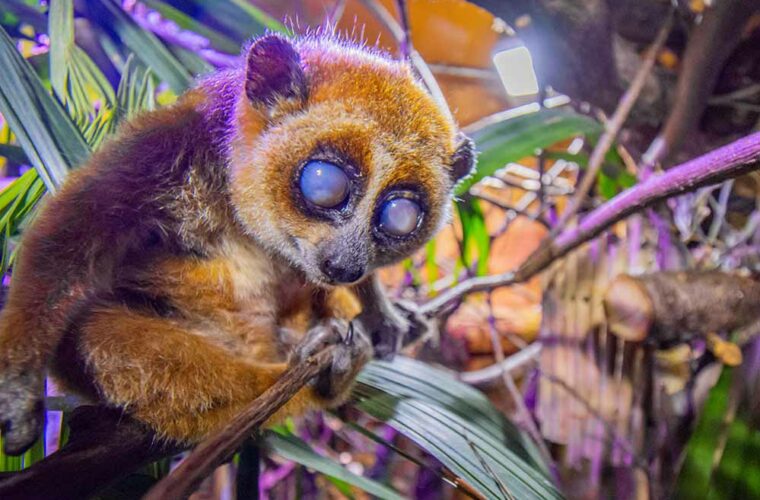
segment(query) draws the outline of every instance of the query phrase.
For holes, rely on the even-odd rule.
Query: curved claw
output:
[[[295,350],[291,363],[303,361],[313,354],[320,351],[329,345],[334,345],[332,360],[329,367],[317,377],[313,384],[316,391],[319,396],[329,401],[331,405],[341,402],[347,394],[358,372],[372,356],[372,347],[360,327],[344,321],[333,319],[329,319],[318,324],[308,331],[306,336]]]

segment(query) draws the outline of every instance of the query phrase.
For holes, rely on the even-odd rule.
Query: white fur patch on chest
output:
[[[269,255],[254,244],[235,240],[226,240],[221,249],[221,253],[227,262],[235,299],[240,302],[245,302],[271,294],[278,281],[278,275],[282,272],[277,263],[273,261]]]

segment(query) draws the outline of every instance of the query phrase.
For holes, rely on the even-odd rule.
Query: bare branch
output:
[[[245,439],[297,393],[310,380],[326,368],[331,363],[333,347],[328,347],[300,364],[289,367],[275,383],[255,400],[222,429],[199,444],[177,468],[153,487],[143,499],[148,500],[161,500],[187,497],[198,483],[207,476],[219,465],[229,458]]]
[[[650,46],[630,86],[621,98],[612,118],[605,124],[605,130],[591,153],[588,165],[580,184],[576,189],[574,197],[570,201],[567,208],[561,216],[555,228],[562,228],[577,214],[593,185],[604,162],[605,157],[622,127],[625,121],[643,89],[656,60],[657,55],[665,42],[673,24],[673,12],[671,12],[661,27],[655,40]]]
[[[510,500],[515,500],[515,498],[503,482],[494,472],[490,465],[481,454],[474,443],[468,437],[465,429],[462,429],[463,437],[468,444],[472,451],[478,459],[482,466],[497,485],[501,494],[502,494],[505,499]]]
[[[685,138],[696,128],[711,95],[724,64],[740,40],[743,26],[750,17],[751,13],[760,7],[760,0],[722,0],[711,5],[705,13],[701,23],[696,27],[690,37],[683,59],[675,92],[673,105],[657,142],[650,147],[648,164],[652,166],[660,161],[667,159],[677,152]]]
[[[400,49],[405,58],[409,60],[413,67],[433,98],[443,110],[450,112],[444,96],[432,72],[421,56],[413,48],[404,28],[397,22],[389,11],[377,0],[360,0],[361,4],[365,6],[390,32],[399,44]],[[403,40],[407,41],[405,46],[402,46]],[[408,51],[408,56],[403,54],[404,51]]]
[[[539,223],[548,229],[550,223],[540,216],[540,213],[532,214],[526,210],[506,203],[499,199],[485,192],[472,195],[476,198],[487,202],[509,213],[508,217],[522,216],[528,219]]]
[[[541,350],[541,344],[538,340],[526,347],[505,358],[501,361],[478,370],[462,372],[458,373],[458,379],[467,384],[477,386],[481,386],[489,384],[501,377],[503,372],[514,372],[534,362]]]
[[[512,373],[502,369],[501,374],[502,380],[506,389],[513,401],[522,422],[535,444],[545,463],[555,472],[556,468],[550,452],[531,414],[526,405],[520,392],[515,383]],[[488,322],[493,351],[498,365],[502,366],[505,358],[498,332],[495,325],[491,298],[490,295],[488,299],[489,313]]]
[[[736,177],[760,168],[760,133],[755,133],[676,167],[663,174],[652,177],[620,194],[589,213],[577,226],[565,229],[554,238],[547,240],[516,270],[492,276],[470,278],[449,289],[421,306],[421,312],[429,316],[435,316],[453,302],[468,294],[523,282],[538,274],[553,262],[601,233],[615,223],[633,214],[668,198]]]
[[[611,332],[629,342],[639,342],[649,339],[657,345],[666,345],[687,340],[694,335],[705,337],[714,332],[731,332],[760,321],[760,282],[735,274],[716,271],[687,271],[683,272],[661,272],[637,276],[621,275],[612,281],[605,293],[603,303]]]
[[[406,0],[396,0],[396,4],[400,20],[402,36],[399,40],[399,48],[402,58],[409,61],[412,51],[412,46],[411,33],[409,21],[408,8]]]

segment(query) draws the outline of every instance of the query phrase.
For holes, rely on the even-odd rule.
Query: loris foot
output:
[[[423,315],[416,304],[410,301],[396,301],[379,310],[373,308],[361,313],[354,322],[364,330],[371,340],[375,355],[378,359],[389,360],[404,346],[424,336],[431,336],[434,340],[437,339],[437,329],[434,323]]]
[[[357,374],[372,356],[372,347],[367,337],[360,328],[353,326],[342,320],[334,319],[328,319],[321,322],[309,330],[303,340],[294,350],[291,356],[290,364],[301,363],[312,355],[331,345],[335,346],[330,366],[315,379],[314,388],[319,396],[329,401],[331,406],[337,405],[344,401]]]
[[[0,374],[0,430],[2,434],[3,448],[5,453],[11,455],[19,455],[26,451],[38,438],[43,422],[44,407],[42,399],[44,388],[44,380],[40,374],[24,372],[18,373],[8,370],[2,370]]]

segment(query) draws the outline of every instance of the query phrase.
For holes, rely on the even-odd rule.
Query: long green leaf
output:
[[[502,498],[500,483],[506,487],[516,499],[543,498],[561,498],[560,494],[551,482],[544,466],[539,463],[536,450],[524,434],[503,418],[481,393],[457,380],[449,373],[404,357],[396,357],[393,362],[374,361],[360,373],[355,394],[359,401],[356,406],[379,420],[386,422],[410,438],[488,498]]]
[[[87,54],[75,44],[73,6],[72,0],[59,0],[51,4],[49,15],[50,57],[50,71],[52,87],[59,100],[63,102],[75,122],[82,131],[90,146],[97,147],[107,132],[112,129],[116,103],[114,92],[109,82]]]
[[[490,249],[490,238],[487,229],[484,215],[477,200],[468,196],[456,203],[457,211],[461,222],[463,235],[461,249],[461,258],[464,264],[469,267],[472,265],[472,250],[475,249],[477,253],[477,274],[481,276],[488,273],[488,260]]]
[[[199,56],[194,52],[180,47],[175,46],[170,47],[170,51],[183,65],[191,74],[198,75],[202,75],[210,73],[214,70],[214,67]]]
[[[285,33],[289,31],[286,27],[247,0],[188,0],[168,2],[185,13],[192,13],[193,17],[205,19],[209,27],[225,34],[239,44],[252,37],[263,34],[267,30]]]
[[[692,498],[703,497],[709,490],[710,482],[715,466],[713,456],[725,432],[727,424],[724,419],[729,406],[729,392],[731,387],[732,369],[724,369],[718,382],[711,390],[702,410],[698,425],[691,437],[688,444],[684,463],[678,481],[676,498]]]
[[[0,193],[0,247],[2,251],[2,256],[0,260],[0,277],[5,275],[15,256],[15,249],[11,252],[11,238],[16,236],[21,225],[45,192],[45,186],[34,169],[30,169]]]
[[[166,82],[173,91],[178,94],[187,89],[192,81],[192,76],[181,63],[155,35],[143,29],[125,12],[121,8],[116,0],[96,0],[88,4],[93,14],[93,20],[108,30],[115,32],[128,48],[147,65],[152,68],[160,79]]]
[[[19,195],[29,188],[31,181],[36,177],[34,169],[30,169],[21,176],[17,178],[0,192],[0,214],[4,214],[10,208],[12,204]]]
[[[295,436],[282,434],[274,432],[268,432],[266,436],[266,445],[276,454],[310,468],[328,476],[338,479],[359,488],[380,499],[393,500],[400,500],[404,498],[391,488],[371,479],[352,473],[338,463],[331,459],[318,454],[304,441]]]
[[[156,107],[154,92],[155,91],[151,69],[146,69],[137,63],[132,55],[130,55],[122,71],[122,77],[117,91],[118,111],[118,121],[128,119],[140,112],[146,110],[152,110]]]
[[[212,46],[219,50],[232,54],[237,54],[240,50],[240,43],[235,41],[218,31],[213,29],[179,9],[166,2],[157,0],[145,0],[145,4],[154,9],[165,18],[174,22],[183,29],[191,31],[208,39]]]
[[[4,30],[0,28],[0,109],[0,113],[4,116],[30,161],[49,190],[55,190],[60,185],[70,168],[84,162],[90,153],[88,145],[61,105],[53,99],[43,86],[39,78],[25,59],[19,54],[12,40]]]
[[[601,130],[601,125],[589,118],[564,108],[552,108],[510,118],[490,124],[470,133],[477,146],[479,154],[476,172],[458,184],[455,191],[459,195],[463,195],[476,183],[485,177],[489,176],[509,163],[535,154],[537,150],[545,148],[565,139],[580,135],[598,134]]]

